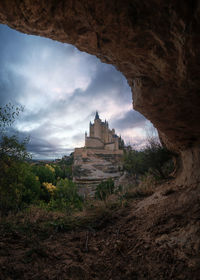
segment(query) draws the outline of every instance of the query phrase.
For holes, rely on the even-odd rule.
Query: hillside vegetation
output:
[[[34,163],[25,149],[28,139],[20,141],[16,135],[9,136],[8,129],[22,109],[8,105],[0,110],[1,137],[0,148],[0,217],[1,221],[0,230],[1,239],[0,260],[1,265],[0,272],[0,279],[168,279],[198,279],[199,268],[199,230],[200,206],[199,186],[192,186],[191,191],[183,187],[178,187],[173,184],[172,175],[173,167],[172,154],[157,141],[151,138],[144,150],[136,151],[129,147],[124,150],[124,170],[127,183],[115,185],[112,179],[102,182],[97,186],[94,198],[84,198],[79,195],[78,187],[72,180],[72,172],[73,154],[55,163]]]

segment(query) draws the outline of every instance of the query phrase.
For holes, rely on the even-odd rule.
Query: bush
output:
[[[5,107],[0,107],[0,175],[0,210],[2,214],[6,214],[12,210],[16,211],[19,209],[24,207],[24,205],[28,204],[38,199],[40,192],[40,185],[36,177],[32,172],[28,164],[24,162],[26,160],[30,158],[25,146],[28,140],[27,138],[20,142],[16,135],[8,136],[8,128],[12,125],[15,120],[15,117],[19,115],[20,111],[24,111],[22,107],[15,107],[8,103]]]
[[[130,174],[134,174],[136,178],[139,174],[144,174],[148,169],[148,167],[145,160],[145,155],[144,151],[140,151],[132,150],[129,149],[124,152],[124,159],[123,157],[124,165],[124,169]]]
[[[35,175],[39,177],[39,180],[41,185],[45,182],[46,182],[50,183],[55,184],[56,181],[55,176],[55,170],[51,167],[49,165],[45,166],[41,165],[36,165],[32,166],[32,171]]]
[[[130,150],[125,151],[124,156],[124,169],[130,174],[134,174],[137,179],[139,175],[140,176],[143,175],[148,172],[153,174],[155,178],[162,179],[167,178],[169,175],[173,170],[172,158],[172,154],[167,148],[162,146],[159,142],[154,139],[150,139],[147,146],[142,151]]]
[[[1,172],[3,172],[3,176],[0,177],[0,208],[1,212],[5,214],[9,211],[16,211],[26,206],[26,205],[37,201],[40,195],[40,184],[36,176],[32,173],[30,168],[28,164],[22,162],[14,161],[10,159],[9,164],[4,162],[1,166]]]
[[[61,179],[57,184],[52,197],[49,203],[48,204],[49,209],[54,210],[58,210],[70,212],[78,210],[82,210],[83,204],[83,200],[81,196],[80,197],[78,193],[76,184],[66,178],[67,179]]]
[[[151,139],[148,144],[144,151],[144,158],[149,171],[150,169],[152,173],[159,178],[161,178],[163,179],[169,176],[169,174],[165,174],[163,170],[164,165],[171,159],[172,159],[172,154],[167,148],[162,146],[159,142],[154,140],[155,139]]]
[[[113,194],[114,188],[114,181],[110,178],[106,181],[102,181],[97,187],[95,193],[95,198],[102,200],[104,200],[105,201],[109,195]]]

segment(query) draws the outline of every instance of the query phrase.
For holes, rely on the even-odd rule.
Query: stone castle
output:
[[[103,122],[99,117],[98,111],[96,113],[93,125],[90,121],[89,130],[89,137],[85,132],[85,146],[81,148],[75,148],[74,154],[73,173],[73,181],[79,184],[81,192],[85,195],[89,194],[90,195],[94,194],[95,189],[98,184],[102,181],[112,178],[113,180],[117,180],[121,175],[123,150],[119,149],[119,145],[121,138],[116,135],[114,129],[110,130],[107,121]]]
[[[96,113],[93,125],[90,121],[89,134],[90,132],[89,138],[85,132],[85,147],[88,148],[103,149],[112,151],[119,150],[119,137],[115,134],[115,130],[114,129],[110,130],[108,124],[109,123],[105,120],[103,123],[99,117],[99,115],[97,111]]]

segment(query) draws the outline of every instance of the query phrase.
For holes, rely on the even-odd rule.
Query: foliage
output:
[[[53,196],[56,189],[56,185],[55,187],[52,183],[44,182],[42,185],[44,186],[51,196]]]
[[[145,160],[145,154],[143,151],[129,150],[125,150],[124,153],[124,159],[123,157],[124,164],[124,168],[128,173],[133,174],[136,176],[140,174],[144,174],[147,170],[147,166]]]
[[[74,153],[72,153],[68,156],[65,156],[60,160],[56,166],[57,170],[54,170],[59,173],[57,173],[59,177],[64,179],[65,178],[72,179],[73,175],[72,174],[72,167],[73,163]]]
[[[22,107],[15,107],[10,104],[5,105],[7,106],[0,108],[0,130],[1,132],[0,145],[0,208],[1,212],[6,213],[11,210],[16,210],[23,207],[26,204],[36,200],[40,192],[39,185],[38,181],[35,176],[31,171],[28,164],[23,161],[28,160],[30,157],[26,150],[25,146],[28,140],[26,139],[23,141],[21,143],[16,135],[8,136],[6,135],[8,127],[15,121],[15,117],[19,115],[19,112],[23,110]]]
[[[103,200],[105,201],[109,195],[113,194],[114,188],[114,181],[110,178],[106,181],[102,181],[97,187],[95,193],[95,197],[98,199]]]
[[[66,174],[65,173],[63,169],[57,164],[56,165],[54,164],[52,165],[55,171],[55,178],[58,179],[68,177],[64,175]]]
[[[15,135],[14,135],[10,137],[6,136],[2,136],[0,142],[0,161],[8,161],[12,160],[19,161],[23,161],[29,159],[30,157],[29,153],[26,150],[25,144],[26,145],[28,140],[27,138],[25,139],[20,143],[17,136]]]
[[[82,210],[83,204],[83,200],[78,194],[77,188],[76,184],[66,178],[64,179],[60,179],[57,183],[56,187],[54,186],[50,186],[50,185],[47,187],[52,187],[53,189],[51,193],[51,198],[47,206],[48,209],[53,210],[58,210],[65,211],[69,213],[73,211],[80,210]]]
[[[152,173],[159,178],[165,178],[170,174],[165,174],[163,171],[163,167],[165,163],[169,161],[172,157],[172,153],[160,144],[161,143],[157,141],[156,142],[154,138],[150,139],[148,144],[144,151],[145,159],[146,164],[148,168],[149,171],[150,169]]]
[[[23,162],[15,161],[11,160],[6,162],[1,162],[1,166],[0,169],[1,173],[0,182],[0,212],[5,213],[12,210],[16,211],[23,208],[26,205],[34,202],[39,199],[40,191],[40,184],[37,179],[35,175],[32,173],[30,168],[28,164]]]
[[[120,135],[119,140],[119,149],[124,149],[125,145],[124,141],[121,137]]]
[[[39,182],[40,180],[41,185],[45,182],[46,182],[50,183],[55,184],[55,170],[49,167],[51,166],[47,165],[49,166],[37,165],[33,165],[32,167],[32,171],[35,175],[39,177]]]
[[[26,207],[31,204],[40,204],[49,209],[70,211],[81,210],[83,202],[81,198],[78,194],[76,185],[71,181],[67,179],[63,179],[66,175],[70,177],[73,157],[72,156],[63,158],[60,164],[32,165],[26,161],[31,158],[26,150],[27,138],[20,142],[16,135],[8,136],[8,128],[14,123],[15,119],[23,109],[22,107],[15,107],[10,104],[0,108],[0,133],[1,131],[0,145],[0,210],[2,214],[8,214],[9,211],[18,211]]]
[[[14,123],[15,119],[24,108],[22,106],[16,107],[10,103],[9,103],[4,106],[5,107],[0,107],[0,129],[1,133],[3,132]]]
[[[155,177],[164,179],[164,178],[168,177],[170,172],[172,172],[173,167],[172,162],[172,155],[170,151],[165,147],[162,146],[159,142],[154,139],[150,139],[147,145],[143,150],[139,151],[134,150],[130,149],[125,151],[124,154],[124,169],[130,174],[134,174],[136,178],[139,176],[143,175],[148,172],[151,172]],[[166,168],[167,165],[171,166],[169,167],[171,168]]]
[[[55,173],[55,168],[52,166],[48,164],[46,164],[45,167],[47,167],[51,172]]]

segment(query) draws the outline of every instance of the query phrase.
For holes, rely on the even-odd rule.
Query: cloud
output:
[[[14,129],[23,135],[30,135],[30,142],[28,146],[28,150],[33,153],[34,157],[53,157],[71,152],[73,148],[84,144],[84,132],[88,130],[90,121],[93,121],[94,117],[95,111],[98,110],[102,119],[107,119],[112,127],[116,128],[116,131],[128,138],[132,132],[129,128],[143,127],[145,120],[143,116],[132,110],[132,98],[131,91],[124,76],[111,65],[106,65],[94,56],[78,51],[74,46],[35,36],[26,35],[13,30],[6,26],[0,24],[0,106],[4,105],[9,102],[13,104],[22,104],[26,108],[15,123]]]
[[[130,110],[126,112],[123,117],[117,119],[112,122],[112,125],[118,129],[123,130],[128,128],[143,127],[144,127],[146,122],[146,118],[138,112],[133,110]]]

